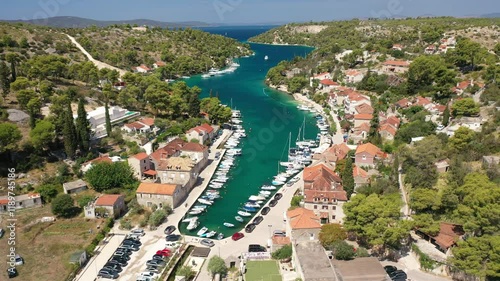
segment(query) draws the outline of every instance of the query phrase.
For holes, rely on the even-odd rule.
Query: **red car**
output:
[[[236,232],[238,233],[233,234],[231,238],[232,238],[233,241],[235,241],[239,240],[244,237],[244,234],[240,232]]]
[[[164,249],[162,250],[158,250],[156,253],[156,255],[160,255],[165,257],[169,257],[171,255],[171,251],[168,249]]]

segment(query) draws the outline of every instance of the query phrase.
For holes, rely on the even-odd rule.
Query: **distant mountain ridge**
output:
[[[14,23],[19,22],[53,27],[66,28],[83,28],[95,25],[99,27],[104,27],[117,24],[119,25],[124,24],[143,26],[152,26],[164,28],[171,27],[200,27],[215,26],[208,23],[196,21],[176,22],[166,22],[144,19],[121,20],[113,21],[104,21],[85,18],[70,16],[59,16],[57,17],[53,17],[41,19],[27,20],[0,20],[1,21]]]

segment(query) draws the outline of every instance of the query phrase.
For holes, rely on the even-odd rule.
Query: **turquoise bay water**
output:
[[[181,223],[180,228],[182,233],[195,235],[198,229],[205,226],[212,230],[224,233],[226,237],[240,230],[250,218],[246,218],[245,223],[239,223],[234,218],[239,210],[251,195],[257,195],[262,185],[271,182],[273,176],[277,174],[278,168],[278,162],[286,160],[289,134],[291,131],[292,146],[305,119],[306,124],[305,137],[311,139],[315,139],[318,132],[313,114],[297,110],[296,103],[291,96],[268,88],[264,83],[264,78],[268,70],[283,60],[306,55],[313,49],[299,46],[273,46],[257,44],[250,44],[256,55],[248,58],[240,58],[238,61],[241,66],[233,73],[204,79],[199,76],[192,77],[186,81],[191,86],[198,86],[203,90],[202,97],[208,96],[211,90],[214,95],[218,94],[221,102],[241,111],[243,124],[248,137],[240,140],[243,155],[239,156],[229,175],[230,179],[220,191],[221,197],[204,213],[199,215],[200,225],[197,230],[190,232],[186,231],[187,223]],[[249,37],[265,31],[261,28],[241,27],[226,28],[213,29],[207,31],[234,37],[239,40],[244,41]],[[229,229],[223,226],[224,222],[234,223],[237,227]],[[264,61],[266,55],[270,58]]]

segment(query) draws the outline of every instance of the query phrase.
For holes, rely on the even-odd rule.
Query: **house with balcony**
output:
[[[167,184],[172,184],[179,185],[185,188],[189,191],[193,188],[197,181],[198,176],[201,169],[199,163],[195,163],[194,161],[187,157],[171,157],[167,159],[162,159],[159,163],[159,165],[155,167],[160,183]]]
[[[129,165],[132,169],[135,177],[140,180],[142,180],[148,177],[149,178],[156,179],[156,171],[152,169],[152,164],[149,155],[143,152],[142,152],[128,158],[127,160]]]
[[[329,223],[342,223],[343,219],[345,216],[342,208],[344,203],[347,202],[347,193],[344,191],[341,178],[334,172],[334,168],[330,165],[325,163],[321,163],[314,166],[306,167],[303,174],[304,185],[303,189],[304,199],[304,208],[311,210],[319,217],[322,224]]]
[[[197,164],[199,168],[199,171],[203,170],[208,164],[208,157],[209,153],[208,151],[208,147],[198,143],[188,142],[181,149],[181,157],[186,157],[190,158],[193,162]]]

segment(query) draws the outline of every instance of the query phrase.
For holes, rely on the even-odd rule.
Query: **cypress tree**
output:
[[[107,103],[106,101],[105,106],[105,113],[106,131],[109,138],[111,136],[112,128],[109,113],[108,101]]]
[[[447,105],[443,113],[443,123],[442,121],[443,126],[448,126],[449,122],[450,114],[449,108]]]
[[[87,114],[84,107],[84,102],[83,98],[80,98],[78,105],[78,110],[77,112],[78,116],[76,120],[76,128],[78,143],[79,146],[81,151],[88,151],[90,147],[90,137],[91,133],[90,128],[90,123],[87,118]]]
[[[11,82],[15,82],[17,78],[16,71],[16,65],[18,58],[17,54],[13,53],[10,53],[6,55],[6,60],[10,63],[11,67]]]
[[[72,159],[74,158],[78,143],[77,141],[76,130],[72,113],[70,101],[67,105],[67,109],[64,113],[64,123],[63,134],[65,151],[67,155],[67,157]]]
[[[2,91],[3,98],[4,97],[6,97],[10,92],[10,82],[9,77],[10,73],[8,67],[4,61],[0,61],[0,88]]]
[[[342,181],[344,189],[347,193],[347,196],[349,199],[354,191],[354,187],[355,183],[354,184],[353,169],[353,164],[352,159],[351,157],[347,157],[345,164],[344,169],[342,172]]]

